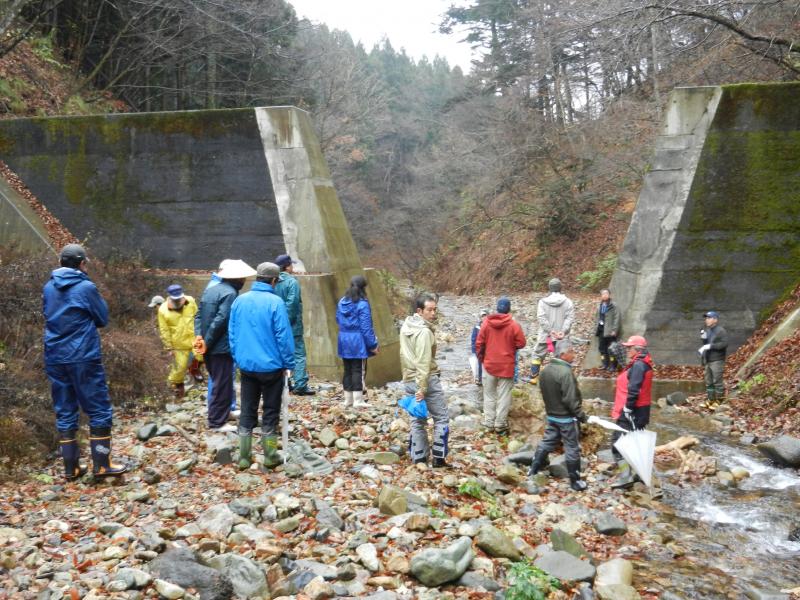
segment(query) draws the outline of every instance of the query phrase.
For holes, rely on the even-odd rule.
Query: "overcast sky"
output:
[[[312,21],[326,24],[330,29],[347,30],[356,41],[361,41],[368,51],[385,36],[395,49],[405,48],[407,54],[416,60],[426,54],[430,60],[437,54],[446,58],[452,66],[458,65],[467,73],[470,68],[471,51],[468,44],[458,42],[464,35],[444,35],[437,32],[442,15],[451,4],[459,4],[458,0],[289,0],[296,10],[299,17],[305,17]]]

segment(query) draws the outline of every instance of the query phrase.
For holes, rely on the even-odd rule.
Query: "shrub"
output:
[[[616,255],[610,254],[599,261],[595,270],[585,272],[578,276],[578,280],[584,289],[598,291],[599,287],[607,287],[616,268],[618,259]]]
[[[551,591],[560,589],[560,582],[526,560],[511,564],[508,578],[511,583],[505,593],[505,599],[510,600],[545,600]]]

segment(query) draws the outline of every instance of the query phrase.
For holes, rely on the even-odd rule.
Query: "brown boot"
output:
[[[176,384],[173,384],[173,389],[174,395],[176,399],[180,399],[184,398],[185,394],[185,388],[184,383],[180,383]]]

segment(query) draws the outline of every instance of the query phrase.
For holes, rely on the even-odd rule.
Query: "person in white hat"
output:
[[[208,427],[213,430],[224,431],[235,431],[235,427],[226,424],[234,395],[233,377],[234,369],[228,337],[228,326],[231,307],[247,278],[256,275],[256,271],[242,260],[228,260],[223,262],[217,274],[221,281],[212,287],[207,287],[203,294],[195,320],[195,335],[202,337],[203,353],[210,378],[214,381],[208,403]]]

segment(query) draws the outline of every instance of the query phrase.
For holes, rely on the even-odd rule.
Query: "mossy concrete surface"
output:
[[[645,334],[657,362],[669,364],[696,364],[704,311],[717,310],[731,338],[730,353],[743,343],[773,308],[800,280],[800,83],[736,85],[711,88],[684,88],[673,91],[663,135],[657,141],[653,169],[646,177],[611,286],[623,313],[623,335]]]

